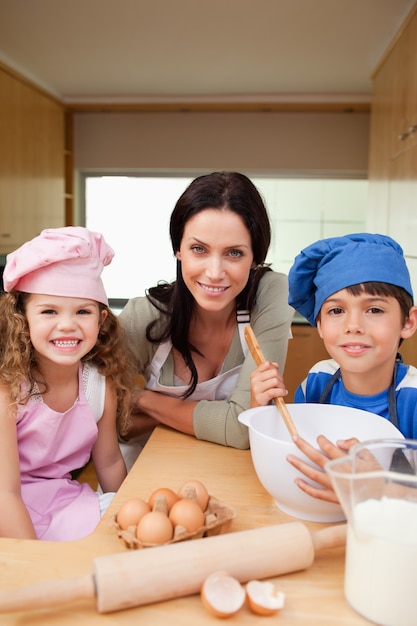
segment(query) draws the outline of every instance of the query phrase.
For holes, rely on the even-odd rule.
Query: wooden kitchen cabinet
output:
[[[417,14],[407,24],[400,36],[391,53],[393,61],[392,73],[392,98],[391,135],[391,157],[394,158],[400,153],[411,148],[417,144]]]
[[[397,58],[395,54],[390,54],[374,80],[370,124],[370,147],[368,171],[369,189],[369,195],[367,211],[367,223],[369,232],[376,232],[387,233],[388,226],[389,200],[390,162],[392,139],[392,124],[391,119],[394,114],[394,110],[392,93],[393,89],[393,77],[396,73],[396,66]]]
[[[408,365],[412,365],[417,368],[417,332],[411,337],[404,341],[400,347],[399,350],[403,358],[404,363]]]
[[[377,174],[379,169],[387,158],[392,159],[401,152],[417,144],[417,1],[413,8],[391,44],[388,48],[373,75],[373,90],[371,112],[371,135],[369,164],[373,174]]]
[[[378,66],[373,75],[373,90],[371,112],[371,124],[369,166],[369,176],[371,180],[379,181],[385,179],[391,161],[400,153],[417,145],[417,1],[411,12]]]
[[[369,164],[369,199],[367,217],[367,229],[371,232],[380,232],[391,236],[398,241],[403,248],[407,262],[417,260],[417,222],[416,218],[417,164],[417,1],[373,75],[373,96],[372,101]],[[415,270],[411,275],[414,290],[417,292],[417,276]]]
[[[0,66],[0,255],[5,255],[36,235],[43,229],[57,227],[65,225],[64,150],[64,107],[51,97],[21,80]]]
[[[289,340],[288,350],[284,374],[285,383],[289,393],[285,400],[291,403],[293,402],[295,391],[299,384],[303,381],[311,367],[318,361],[330,358],[324,347],[323,342],[318,333],[317,328],[311,326],[307,324],[292,324],[292,330],[293,338]]]

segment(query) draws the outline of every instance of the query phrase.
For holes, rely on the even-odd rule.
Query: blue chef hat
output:
[[[316,318],[324,301],[333,293],[353,285],[372,281],[388,283],[403,288],[413,297],[411,282],[401,246],[391,238],[384,235],[364,233],[357,233],[349,235],[320,240],[303,249],[296,258],[289,272],[289,304],[306,317],[312,326],[316,326]]]

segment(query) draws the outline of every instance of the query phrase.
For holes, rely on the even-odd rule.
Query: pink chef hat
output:
[[[17,290],[22,292],[89,299],[108,305],[108,299],[101,278],[102,269],[111,262],[114,252],[100,233],[91,231],[83,227],[65,227],[43,230],[39,235],[7,256],[3,279],[5,291]]]

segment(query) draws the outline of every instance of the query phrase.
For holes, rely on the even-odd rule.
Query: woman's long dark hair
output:
[[[262,198],[254,184],[244,174],[233,172],[215,172],[210,174],[197,177],[180,196],[171,215],[170,222],[170,235],[174,255],[179,251],[186,223],[193,216],[206,209],[227,209],[239,215],[250,233],[255,267],[250,271],[247,283],[237,299],[237,310],[246,309],[250,311],[254,305],[259,282],[263,274],[271,268],[264,265],[270,243],[271,233],[269,218]],[[181,267],[181,262],[177,259],[176,280],[171,283],[161,283],[147,290],[147,296],[150,301],[167,319],[159,333],[155,333],[156,321],[150,323],[145,333],[149,341],[155,343],[170,339],[174,348],[181,354],[191,373],[190,385],[184,397],[191,396],[198,382],[197,372],[192,356],[192,351],[197,352],[196,348],[190,344],[188,338],[190,325],[194,310],[195,301],[184,282]]]

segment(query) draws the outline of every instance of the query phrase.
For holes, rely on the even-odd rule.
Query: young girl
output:
[[[287,302],[288,294],[287,277],[270,269],[265,263],[271,236],[268,214],[258,190],[245,175],[234,172],[216,172],[195,178],[177,201],[170,220],[170,232],[173,251],[177,260],[177,279],[173,282],[160,284],[149,289],[147,296],[131,299],[120,315],[120,321],[127,331],[134,354],[138,373],[145,379],[145,389],[138,392],[129,436],[138,438],[122,445],[128,467],[134,461],[142,444],[141,435],[159,423],[204,440],[239,448],[249,448],[247,427],[238,422],[238,413],[249,408],[250,394],[249,376],[254,364],[243,337],[243,328],[250,322],[265,354],[278,359],[282,370],[284,366],[293,311]]]
[[[316,363],[296,391],[295,402],[312,402],[342,405],[369,411],[388,419],[408,438],[417,438],[417,368],[403,364],[398,351],[401,342],[414,334],[417,328],[417,308],[413,304],[413,292],[408,269],[400,245],[388,236],[365,233],[359,233],[317,241],[306,248],[297,256],[289,274],[289,303],[317,328],[331,359]],[[276,382],[276,366],[271,362],[261,365],[253,372],[251,380],[251,401],[253,406],[267,404],[272,398],[283,394]],[[287,459],[309,478],[321,484],[322,488],[314,487],[305,481],[298,480],[299,487],[314,497],[336,502],[337,498],[331,487],[328,475],[291,454]],[[322,435],[317,441],[321,449],[316,449],[300,437],[296,438],[297,446],[317,465],[323,469],[328,459],[343,455],[357,440],[338,441],[336,446]]]
[[[6,291],[0,298],[0,497],[1,506],[0,536],[52,540],[73,540],[91,533],[99,522],[101,511],[125,478],[127,471],[117,442],[116,417],[122,432],[126,426],[129,406],[130,370],[118,320],[111,312],[100,276],[104,266],[110,263],[115,254],[100,235],[79,226],[44,230],[40,235],[8,255],[3,278]],[[91,454],[103,493],[101,497],[87,485],[72,480],[70,473],[87,464]]]

